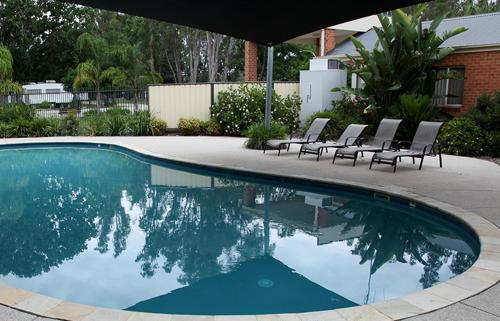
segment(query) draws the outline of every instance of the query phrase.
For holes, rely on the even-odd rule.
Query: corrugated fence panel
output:
[[[205,121],[210,119],[210,107],[212,100],[212,85],[213,87],[213,98],[216,102],[219,92],[241,85],[241,83],[215,83],[213,84],[207,83],[205,84],[189,84],[167,85],[155,85],[149,87],[149,104],[150,112],[156,117],[167,122],[168,128],[177,128],[178,122],[180,118],[197,118]],[[277,93],[282,96],[286,96],[294,93],[298,94],[299,88],[299,83],[293,82],[276,82],[273,87]],[[250,86],[265,86],[265,83],[246,83]]]
[[[180,118],[197,118],[204,121],[209,120],[210,116],[209,110],[211,99],[211,94],[210,85],[204,84],[198,85],[179,85],[149,86],[149,99],[150,111],[154,116],[167,122],[168,128],[176,128]]]
[[[288,83],[290,82],[284,83],[279,83],[279,82],[274,84],[274,88],[275,92],[281,96],[286,97],[287,95],[298,94],[299,94],[299,83]]]

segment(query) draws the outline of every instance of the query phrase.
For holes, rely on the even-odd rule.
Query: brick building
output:
[[[433,102],[451,115],[461,115],[475,106],[477,97],[484,93],[492,93],[500,90],[500,13],[495,13],[453,18],[443,20],[438,29],[438,34],[459,27],[467,27],[468,31],[451,38],[442,45],[446,47],[452,47],[456,50],[436,67],[454,71],[463,75],[463,79],[441,80],[436,85],[436,96]],[[335,48],[319,59],[340,60],[344,58],[346,54],[357,55],[354,45],[348,40],[338,44]],[[361,34],[355,36],[369,49],[373,49],[377,41],[377,37],[373,29]],[[429,25],[430,21],[423,24]],[[354,84],[356,79],[353,76]]]

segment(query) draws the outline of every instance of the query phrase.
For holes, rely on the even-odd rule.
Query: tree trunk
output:
[[[228,82],[229,66],[229,61],[232,57],[234,52],[235,42],[235,38],[231,37],[229,37],[229,42],[225,53],[223,69],[222,74],[222,79],[220,79],[224,82]]]
[[[148,19],[148,26],[149,40],[148,44],[149,58],[149,63],[150,71],[153,73],[157,72],[155,71],[155,66],[154,47],[154,22]]]
[[[101,101],[100,85],[99,82],[97,82],[96,87],[96,111],[98,115],[100,113]]]
[[[217,76],[219,64],[219,58],[220,46],[225,36],[216,33],[206,32],[207,44],[207,60],[208,74],[209,82],[215,82]]]
[[[192,83],[196,83],[197,79],[199,65],[200,61],[201,53],[201,41],[200,32],[199,30],[195,30],[191,32],[190,60],[190,77],[189,81]]]

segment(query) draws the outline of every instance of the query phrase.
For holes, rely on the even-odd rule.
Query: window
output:
[[[338,69],[343,70],[344,68],[344,67],[340,61],[338,60],[333,59],[329,59],[328,62],[328,69]]]
[[[61,93],[61,90],[59,89],[46,89],[46,93],[49,94],[56,94]]]
[[[41,94],[42,92],[42,90],[40,89],[28,89],[24,92],[26,92],[26,94]]]
[[[448,73],[454,74],[455,79],[445,79],[437,81],[435,86],[435,95],[433,101],[434,104],[438,106],[461,107],[463,102],[464,79],[465,71],[465,67],[448,67],[444,68],[440,68],[439,72]]]

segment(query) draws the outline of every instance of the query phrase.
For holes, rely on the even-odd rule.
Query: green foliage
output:
[[[31,136],[38,137],[47,137],[58,136],[61,131],[61,120],[57,118],[43,118],[35,117],[31,122]]]
[[[390,113],[391,117],[402,119],[402,123],[398,132],[401,138],[405,140],[411,140],[418,126],[421,121],[428,121],[435,120],[438,115],[438,109],[431,105],[431,96],[409,94],[407,95],[401,95],[399,98],[399,103],[395,104]]]
[[[34,118],[35,114],[35,110],[31,107],[27,105],[19,104],[9,104],[7,105],[0,106],[0,122],[8,123],[18,119],[25,119],[30,120]]]
[[[4,43],[11,51],[14,58],[14,66],[13,79],[19,82],[38,81],[44,81],[50,79],[59,80],[66,74],[69,67],[73,66],[76,54],[74,45],[79,35],[83,32],[92,28],[96,20],[97,10],[53,0],[4,0],[0,12],[0,42]]]
[[[11,53],[7,47],[0,43],[0,94],[4,94],[19,93],[23,90],[20,84],[12,81],[13,71],[13,58]]]
[[[152,118],[150,122],[150,129],[153,136],[162,136],[166,134],[167,132],[167,123],[164,121],[156,118]]]
[[[207,121],[201,123],[201,126],[203,134],[203,135],[210,136],[219,136],[220,134],[220,129],[218,123],[212,119]]]
[[[265,89],[261,86],[253,86],[244,84],[219,92],[217,102],[210,108],[212,118],[219,124],[221,134],[241,136],[252,124],[260,122],[263,120],[265,108],[265,98],[266,94]],[[298,116],[300,108],[300,98],[295,95],[283,98],[273,91],[272,100],[272,120],[285,126],[291,130],[295,130],[298,126]]]
[[[387,108],[391,108],[398,103],[400,95],[411,94],[433,96],[435,88],[435,82],[439,79],[452,78],[452,75],[439,74],[434,66],[455,50],[448,47],[441,47],[445,41],[467,30],[461,27],[450,30],[441,35],[436,34],[437,29],[446,13],[436,18],[427,29],[422,26],[423,20],[422,16],[427,5],[419,5],[409,16],[401,10],[392,11],[391,18],[382,14],[378,15],[382,27],[374,27],[378,39],[376,47],[373,51],[369,51],[358,39],[350,37],[360,56],[348,56],[350,62],[345,65],[348,71],[356,74],[365,82],[365,86],[359,93],[370,101],[371,106],[370,110],[377,110],[379,120],[385,116]]]
[[[476,107],[467,113],[466,116],[474,120],[479,126],[485,130],[490,131],[500,131],[500,91],[493,94],[484,94],[478,97]]]
[[[263,123],[258,123],[251,125],[245,133],[248,138],[246,143],[246,147],[250,149],[262,149],[266,141],[273,139],[281,139],[285,138],[288,130],[285,126],[280,123],[276,122],[272,122],[270,127],[268,130]]]
[[[456,155],[471,156],[476,156],[484,154],[486,149],[491,143],[491,138],[487,136],[475,122],[468,118],[465,117],[461,118],[456,118],[446,123],[441,132],[439,138],[439,142],[442,146],[443,152]]]
[[[181,135],[188,136],[197,136],[202,134],[202,121],[198,119],[194,118],[180,118],[178,125],[178,129],[181,134]]]
[[[492,131],[487,133],[489,140],[488,154],[491,156],[496,157],[500,157],[500,131]]]
[[[125,135],[130,133],[130,124],[129,111],[127,110],[117,108],[113,108],[103,113],[104,120],[104,127],[107,135],[114,136],[120,136]]]
[[[363,116],[363,106],[360,102],[351,100],[348,95],[345,95],[343,99],[339,101],[334,101],[332,104],[332,109],[314,113],[306,119],[300,132],[305,133],[316,118],[329,118],[330,122],[326,126],[322,133],[320,138],[322,141],[329,140],[333,140],[339,137],[349,124],[363,124],[367,123]]]
[[[152,120],[152,117],[149,111],[143,111],[133,114],[130,118],[129,125],[132,130],[133,135],[136,136],[146,136],[150,134],[151,133],[151,129],[150,125]]]
[[[76,112],[75,110],[70,110],[66,116],[61,120],[61,135],[64,136],[74,136],[78,134],[79,125],[79,121],[77,117]]]

